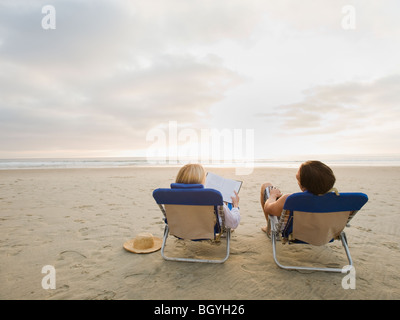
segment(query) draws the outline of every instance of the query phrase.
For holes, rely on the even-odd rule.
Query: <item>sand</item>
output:
[[[244,183],[240,194],[241,224],[232,235],[230,257],[224,264],[216,265],[173,262],[163,260],[160,251],[145,255],[131,253],[123,249],[123,243],[141,232],[149,232],[158,237],[162,237],[164,228],[161,212],[152,197],[152,191],[159,187],[168,187],[176,175],[178,168],[72,169],[0,170],[0,299],[222,299],[242,300],[277,299],[400,299],[400,276],[398,270],[400,263],[399,237],[400,231],[400,209],[398,192],[400,181],[400,167],[333,167],[339,191],[361,191],[369,195],[369,201],[353,220],[351,226],[346,231],[356,271],[356,289],[342,288],[343,273],[285,271],[277,267],[273,260],[271,242],[260,229],[266,223],[259,202],[259,189],[262,182],[271,181],[285,192],[298,192],[298,187],[295,178],[296,169],[274,168],[258,168],[250,175],[236,177],[233,169],[208,169],[226,177],[243,179]],[[339,241],[323,247],[315,247],[304,245],[279,245],[278,253],[286,263],[313,262],[339,267],[346,265],[346,257]],[[167,246],[189,254],[192,249],[205,255],[223,251],[224,243],[219,245],[206,243],[199,248],[170,237]],[[47,265],[54,266],[56,289],[44,289],[41,282],[48,274],[41,271]]]

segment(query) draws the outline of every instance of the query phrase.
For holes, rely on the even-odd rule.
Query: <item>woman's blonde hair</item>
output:
[[[198,164],[187,164],[181,168],[178,173],[176,179],[176,183],[195,184],[200,184],[204,183],[205,175],[205,171],[202,165]]]

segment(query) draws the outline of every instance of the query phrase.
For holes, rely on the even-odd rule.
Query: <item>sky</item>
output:
[[[116,157],[205,154],[217,158],[215,141],[221,138],[224,150],[235,157],[274,158],[289,155],[365,154],[400,154],[400,2],[396,0],[245,0],[109,0],[66,0],[50,1],[0,0],[0,158]]]

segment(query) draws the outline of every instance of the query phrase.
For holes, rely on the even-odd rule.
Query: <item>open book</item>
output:
[[[231,197],[236,195],[234,193],[235,190],[238,194],[240,189],[243,182],[241,181],[224,178],[215,174],[208,172],[206,178],[205,187],[215,189],[221,192],[223,199],[224,202],[232,203],[232,201]]]

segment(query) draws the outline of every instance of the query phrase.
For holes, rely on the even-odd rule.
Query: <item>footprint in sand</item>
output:
[[[82,236],[86,236],[89,235],[89,231],[88,233],[89,228],[86,227],[84,228],[79,229],[79,233],[80,232]]]
[[[99,300],[111,300],[115,297],[116,293],[113,291],[108,291],[104,290],[103,292],[92,298],[90,299]]]
[[[368,232],[366,233],[371,233],[373,232],[372,229],[358,226],[355,226],[355,228],[361,231]]]
[[[77,251],[71,250],[66,250],[59,253],[60,257],[59,256],[58,260],[64,260],[65,257],[71,257],[71,256],[75,258],[77,257],[84,258],[86,259],[87,257],[81,253]]]
[[[256,263],[246,263],[241,265],[241,269],[246,272],[253,273],[258,273],[266,270],[266,266],[262,264]]]
[[[392,242],[384,242],[381,244],[390,249],[399,250],[399,246],[398,243]]]

